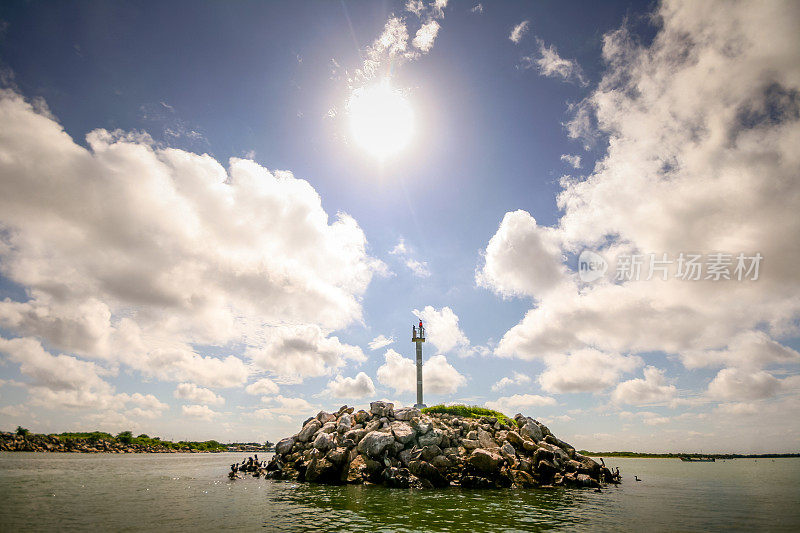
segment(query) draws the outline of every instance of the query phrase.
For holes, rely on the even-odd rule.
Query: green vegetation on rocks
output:
[[[441,404],[421,409],[423,414],[430,414],[435,413],[444,414],[448,414],[465,418],[473,418],[492,417],[496,418],[502,423],[511,426],[516,425],[513,419],[500,412],[483,407],[477,406],[471,406],[460,404],[448,405]]]

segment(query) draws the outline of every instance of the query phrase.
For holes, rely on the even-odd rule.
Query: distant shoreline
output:
[[[174,442],[142,434],[134,437],[131,432],[122,432],[115,437],[106,432],[46,434],[33,434],[20,427],[16,433],[0,432],[0,451],[19,452],[70,453],[212,453],[232,452],[243,453],[272,451],[272,443],[230,443],[224,444],[214,440],[204,441],[184,441]]]
[[[704,453],[649,453],[627,452],[598,452],[579,450],[584,455],[595,457],[650,458],[678,459],[682,457],[696,458],[733,459],[746,459],[750,458],[757,459],[788,458],[795,458],[800,457],[800,453],[785,453],[779,454],[775,453],[765,454],[718,454],[712,453],[708,454]]]

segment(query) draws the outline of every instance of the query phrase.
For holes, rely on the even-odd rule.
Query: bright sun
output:
[[[414,127],[413,112],[408,101],[401,92],[391,87],[387,80],[375,85],[355,90],[348,103],[351,132],[356,144],[378,158],[384,158],[395,154],[404,148],[410,141]]]

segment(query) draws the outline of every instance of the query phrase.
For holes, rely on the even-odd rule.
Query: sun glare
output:
[[[376,157],[383,158],[396,154],[408,144],[413,133],[414,125],[413,111],[408,101],[399,90],[394,89],[385,81],[375,85],[355,90],[348,103],[351,134],[357,145]]]

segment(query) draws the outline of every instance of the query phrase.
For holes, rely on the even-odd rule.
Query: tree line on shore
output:
[[[264,443],[221,443],[215,440],[199,441],[189,441],[183,440],[175,442],[143,434],[136,436],[130,431],[123,431],[115,435],[103,431],[83,432],[65,432],[57,434],[32,434],[28,429],[18,426],[15,432],[0,432],[0,451],[46,451],[57,452],[61,451],[134,453],[139,452],[214,452],[237,451],[268,451],[272,449],[272,443],[268,441]]]

